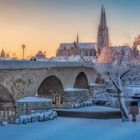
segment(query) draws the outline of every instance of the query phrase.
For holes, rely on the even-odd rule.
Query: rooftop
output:
[[[81,49],[91,49],[96,48],[97,44],[95,43],[77,43],[77,46]],[[74,44],[75,43],[61,43],[59,49],[69,49],[73,47],[75,47]]]
[[[22,103],[35,102],[51,102],[53,100],[51,99],[46,98],[34,97],[24,97],[26,98],[22,98],[16,101],[19,103],[19,102]]]

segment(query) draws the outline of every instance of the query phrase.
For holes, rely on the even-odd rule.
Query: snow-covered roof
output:
[[[96,48],[97,44],[95,43],[79,43],[78,45],[80,49],[91,49]]]
[[[90,82],[89,86],[98,87],[102,87],[106,85],[103,84],[91,83]]]
[[[95,43],[78,43],[77,46],[81,49],[91,49],[96,48],[97,44]],[[74,46],[74,43],[61,43],[59,49],[63,49],[61,50],[65,49],[69,49],[76,46]]]
[[[67,88],[63,90],[67,92],[70,91],[84,91],[88,89],[84,89],[74,88]]]
[[[22,101],[22,103],[31,102],[51,102],[53,100],[51,99],[46,98],[34,97],[24,97],[26,98],[22,98],[16,101],[21,103]]]
[[[36,55],[44,55],[40,50]]]
[[[37,56],[41,56],[45,57],[44,53],[41,51],[40,51],[35,55]]]
[[[86,61],[91,62],[95,62],[95,58],[92,56],[85,56],[81,57],[80,55],[76,55],[76,56],[62,57],[64,56],[55,57],[51,58],[50,61],[61,62],[81,62]]]

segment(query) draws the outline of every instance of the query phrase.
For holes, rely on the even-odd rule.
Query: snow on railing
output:
[[[52,110],[47,110],[49,111],[42,112],[38,112],[27,115],[22,115],[17,118],[15,122],[17,124],[24,124],[36,122],[40,122],[45,121],[52,120],[57,118],[57,112]]]
[[[0,69],[21,69],[36,68],[47,68],[62,67],[81,67],[94,68],[94,64],[91,62],[59,62],[43,61],[38,61],[22,60],[0,60]]]

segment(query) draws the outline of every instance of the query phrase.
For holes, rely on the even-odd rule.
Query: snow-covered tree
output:
[[[110,63],[110,67],[108,72],[107,74],[109,78],[112,82],[115,87],[116,87],[117,91],[118,99],[121,112],[122,117],[123,121],[124,119],[125,121],[130,119],[129,117],[128,108],[126,107],[124,88],[125,84],[123,83],[123,79],[127,74],[129,77],[129,72],[131,72],[134,67],[131,62],[128,55],[124,54],[126,53],[122,51],[120,56],[117,61],[117,63],[115,60],[115,64],[113,59],[112,58],[112,63]]]
[[[121,50],[118,57],[114,56],[115,52],[111,51],[105,54],[105,53],[107,50],[102,53],[97,62],[98,66],[97,66],[99,70],[102,70],[102,74],[103,72],[106,76],[105,77],[111,81],[115,88],[117,92],[118,100],[121,112],[122,118],[124,121],[129,120],[129,114],[128,109],[126,105],[124,92],[125,82],[125,78],[130,76],[131,78],[131,71],[133,71],[134,67],[134,65],[132,61],[131,62],[131,57],[123,50]],[[105,55],[109,54],[109,56],[108,57]]]

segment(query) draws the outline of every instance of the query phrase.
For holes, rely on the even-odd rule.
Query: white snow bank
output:
[[[16,124],[23,124],[35,122],[42,121],[54,120],[53,119],[57,118],[57,115],[56,111],[48,110],[49,111],[41,112],[34,113],[27,115],[23,115],[19,116],[16,120]]]
[[[80,103],[74,103],[72,104],[72,108],[80,108],[93,105],[93,102],[90,100],[86,100],[88,101],[84,101]]]
[[[85,56],[87,57],[83,56],[77,55],[76,56],[62,57],[63,56],[55,57],[51,58],[50,61],[61,62],[81,62],[86,61],[95,62],[95,58],[92,56]]]
[[[24,97],[26,98],[22,98],[16,101],[19,102],[25,102],[23,103],[28,102],[51,102],[53,100],[51,99],[46,98],[34,97]]]
[[[66,91],[83,91],[88,89],[84,89],[74,88],[67,88],[63,90]]]

